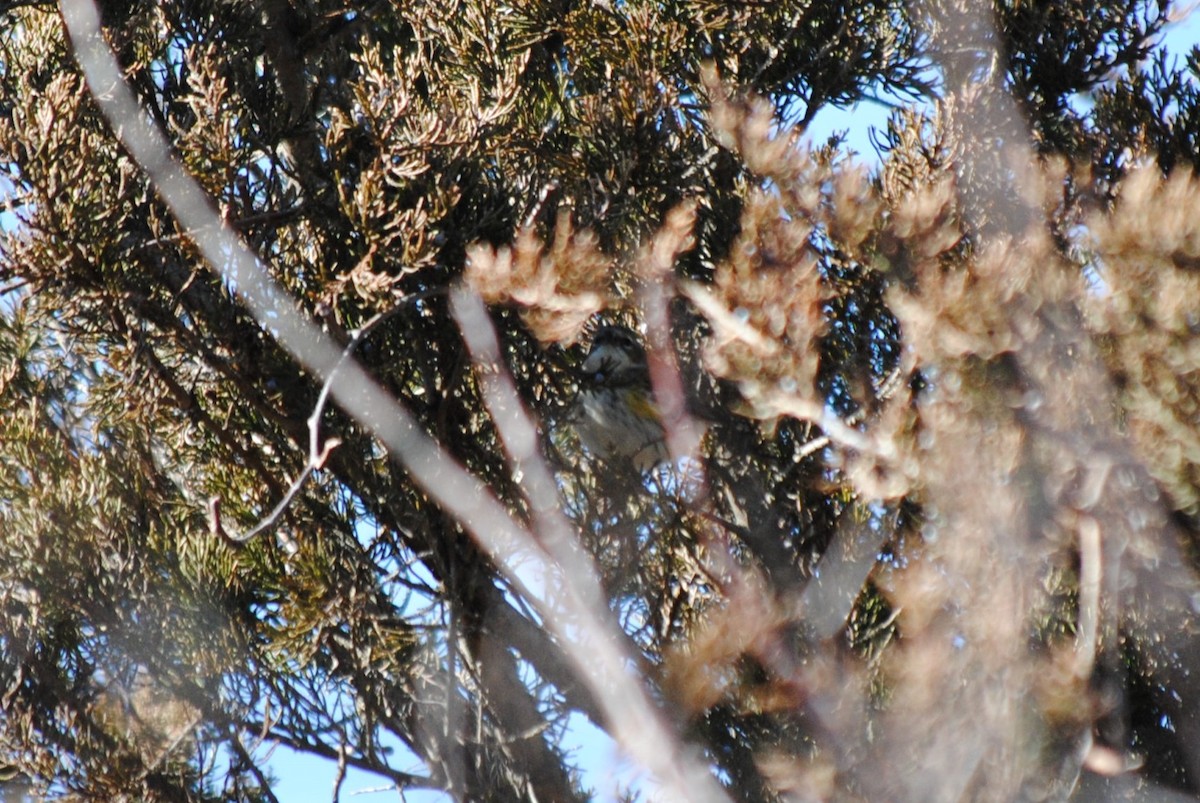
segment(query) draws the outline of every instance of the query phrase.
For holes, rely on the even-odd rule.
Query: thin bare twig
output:
[[[674,269],[676,258],[692,246],[692,231],[695,221],[695,206],[683,205],[669,213],[661,231],[642,255],[643,273],[649,278],[639,297],[647,325],[649,366],[653,388],[661,410],[669,449],[674,463],[678,464],[680,458],[693,456],[698,450],[703,434],[703,428],[689,413],[671,336],[671,326],[668,305],[668,288],[675,293]]]
[[[234,751],[247,768],[255,777],[262,792],[271,803],[279,803],[278,797],[274,794],[266,777],[245,747],[242,743],[240,735],[235,728],[231,728],[232,732],[229,741]]]
[[[1080,553],[1078,635],[1076,650],[1075,675],[1080,678],[1090,677],[1096,660],[1100,631],[1100,596],[1102,580],[1102,561],[1101,528],[1096,519],[1090,516],[1082,516],[1078,525]]]
[[[335,777],[333,783],[332,803],[340,803],[341,790],[346,778],[347,766],[347,759],[349,752],[346,735],[344,729],[339,727],[339,732],[340,738],[337,750],[338,757],[337,761]]]
[[[559,182],[552,180],[544,185],[539,193],[537,200],[526,215],[523,222],[523,228],[531,228],[544,207],[547,200],[552,193],[559,189]]]
[[[333,449],[342,444],[339,438],[330,438],[315,455],[311,454],[303,469],[292,482],[285,494],[268,515],[250,530],[242,534],[230,533],[224,525],[221,513],[221,501],[219,497],[210,498],[208,504],[209,523],[210,531],[231,546],[240,547],[262,534],[273,530],[296,497],[306,481],[313,472],[322,468]]]
[[[624,749],[658,778],[666,795],[679,800],[698,801],[727,799],[698,757],[662,749],[673,742],[654,739],[664,733],[651,705],[627,705],[616,690],[633,691],[636,700],[644,700],[644,693],[628,676],[629,663],[619,661],[620,652],[604,650],[605,661],[596,661],[598,652],[613,628],[571,588],[558,601],[568,605],[570,618],[549,603],[523,577],[555,577],[560,569],[548,561],[537,540],[512,517],[492,492],[438,446],[406,411],[355,362],[347,359],[340,369],[345,379],[328,385],[329,395],[379,439],[437,505],[461,522],[510,580],[515,591],[534,601],[614,723],[614,729]],[[92,0],[61,0],[60,8],[91,93],[122,144],[149,177],[183,229],[190,233],[201,253],[224,278],[261,323],[269,321],[271,334],[313,375],[326,380],[344,359],[340,349],[297,309],[295,303],[246,246],[221,220],[207,195],[175,159],[162,132],[149,124],[101,34],[98,10]]]
[[[312,413],[306,421],[309,433],[309,454],[304,468],[291,484],[281,500],[269,514],[249,531],[239,535],[228,532],[223,525],[220,512],[220,500],[215,497],[209,500],[210,531],[232,546],[241,546],[257,537],[274,529],[311,474],[323,468],[333,450],[343,442],[338,438],[331,438],[322,442],[320,436],[320,425],[331,391],[332,383],[365,338],[381,324],[406,308],[408,304],[442,294],[442,290],[411,294],[390,310],[376,314],[362,326],[350,332],[350,337],[338,360],[325,379]]]

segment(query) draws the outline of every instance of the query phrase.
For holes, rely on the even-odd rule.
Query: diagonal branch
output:
[[[647,766],[673,790],[689,789],[689,800],[718,800],[724,797],[702,764],[683,752],[678,739],[658,714],[644,687],[628,675],[626,668],[633,663],[623,635],[612,623],[596,573],[559,506],[556,486],[546,463],[538,451],[536,428],[522,407],[511,377],[503,370],[495,332],[479,297],[462,289],[452,294],[453,311],[479,371],[484,398],[512,464],[523,472],[537,530],[539,551],[547,558],[539,580],[561,609],[541,609],[550,627],[555,630],[578,671],[592,689],[617,741],[639,759],[654,758]]]
[[[330,395],[380,440],[435,502],[461,522],[525,597],[533,601],[560,638],[612,722],[620,743],[658,778],[669,797],[692,801],[722,800],[725,796],[699,759],[674,750],[664,750],[663,729],[617,648],[608,648],[613,629],[578,592],[568,589],[552,604],[525,579],[562,576],[529,531],[517,523],[491,491],[443,451],[420,427],[414,417],[373,381],[355,361],[345,360],[337,346],[297,309],[294,301],[219,217],[205,193],[172,155],[163,133],[149,124],[101,34],[99,14],[91,0],[60,0],[61,12],[91,93],[120,141],[148,176],[183,229],[258,320],[309,372],[325,381],[335,369],[344,372],[344,381],[328,384]],[[621,700],[627,696],[643,704],[629,705]]]

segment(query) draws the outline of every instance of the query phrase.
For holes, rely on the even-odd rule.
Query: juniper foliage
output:
[[[698,750],[733,800],[1035,799],[1200,785],[1196,540],[1200,527],[1200,188],[1190,172],[1200,152],[1200,50],[1172,57],[1160,41],[1174,7],[1165,0],[965,3],[484,0],[340,3],[323,0],[102,0],[104,34],[145,112],[220,213],[300,307],[342,344],[376,315],[354,354],[442,447],[534,530],[540,515],[484,401],[483,377],[505,371],[537,420],[562,507],[595,565],[644,683],[684,749]],[[259,523],[310,463],[310,418],[323,390],[201,255],[91,95],[56,5],[18,0],[0,5],[0,182],[6,197],[0,262],[0,762],[37,789],[64,800],[274,801],[271,744],[338,764],[362,770],[402,789],[433,788],[463,800],[584,800],[592,796],[565,736],[580,716],[607,728],[603,708],[564,648],[476,539],[370,436],[368,422],[322,407],[321,438],[339,440],[267,533],[238,546],[226,537]],[[695,459],[643,488],[584,455],[568,427],[577,369],[595,321],[645,322],[674,427],[704,431]],[[808,144],[803,133],[820,109],[882,99],[897,104],[871,168],[838,141]],[[466,285],[489,303],[504,366],[473,363],[449,304],[450,288]]]

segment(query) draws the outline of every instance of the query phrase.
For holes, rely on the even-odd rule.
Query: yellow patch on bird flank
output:
[[[630,408],[633,413],[640,418],[659,418],[659,411],[655,403],[651,400],[649,396],[643,393],[634,393],[629,396],[628,403]]]

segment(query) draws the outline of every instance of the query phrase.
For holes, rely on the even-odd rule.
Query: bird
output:
[[[636,333],[626,326],[611,324],[600,327],[594,335],[590,349],[581,366],[575,418],[575,427],[584,448],[594,457],[618,470],[630,465],[641,474],[646,474],[670,459],[661,412],[653,394],[645,349]]]

